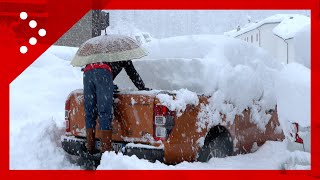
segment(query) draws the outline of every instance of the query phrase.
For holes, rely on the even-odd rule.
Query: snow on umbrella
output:
[[[83,43],[79,48],[75,56],[71,62],[71,65],[80,67],[90,63],[105,62],[109,62],[122,61],[136,59],[140,58],[147,55],[143,48],[139,46],[135,40],[127,36],[121,35],[103,35],[105,36],[100,36],[92,38]]]

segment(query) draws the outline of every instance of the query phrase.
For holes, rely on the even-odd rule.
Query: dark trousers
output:
[[[111,124],[113,117],[112,109],[113,105],[113,81],[112,74],[108,70],[100,68],[96,68],[98,69],[93,69],[85,72],[83,77],[84,91],[84,100],[85,118],[86,128],[95,128],[96,124],[96,120],[98,116],[99,122],[100,130],[111,130]]]

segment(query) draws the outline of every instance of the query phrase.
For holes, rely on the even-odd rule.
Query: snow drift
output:
[[[303,127],[311,127],[311,73],[309,69],[302,65],[297,63],[291,63],[278,72],[277,78],[275,82],[276,86],[276,95],[277,99],[279,120],[282,125],[284,132],[287,137],[291,137],[290,134],[292,131],[290,124],[293,123],[297,123]]]
[[[134,61],[135,66],[147,86],[154,89],[175,90],[186,88],[191,91],[212,96],[207,113],[211,117],[198,117],[217,121],[215,114],[220,113],[226,114],[228,120],[233,121],[235,114],[241,114],[244,109],[248,108],[252,108],[254,113],[254,121],[263,130],[270,117],[264,115],[265,110],[274,109],[276,104],[276,98],[274,88],[275,73],[281,69],[281,65],[273,58],[262,49],[240,40],[216,35],[194,35],[192,36],[183,36],[154,40],[149,43],[143,44],[145,48],[149,51],[149,55],[139,60]],[[115,82],[121,87],[134,87],[125,73],[121,73],[117,78]]]

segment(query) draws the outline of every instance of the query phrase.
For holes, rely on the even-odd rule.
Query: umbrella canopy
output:
[[[71,65],[80,67],[90,63],[105,62],[109,62],[122,61],[136,59],[140,58],[147,55],[144,49],[138,45],[135,40],[127,36],[121,35],[103,35],[105,36],[100,36],[92,38],[83,43],[79,48],[75,56],[71,62]]]

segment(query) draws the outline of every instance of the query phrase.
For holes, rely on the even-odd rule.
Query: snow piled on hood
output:
[[[191,36],[182,36],[155,40],[142,46],[149,51],[148,55],[138,60],[133,61],[134,65],[144,81],[146,86],[154,89],[177,90],[185,88],[196,93],[212,96],[209,105],[211,107],[205,109],[210,111],[205,114],[211,114],[210,117],[198,117],[201,118],[206,118],[214,121],[218,121],[216,114],[221,112],[227,115],[227,120],[232,121],[236,114],[241,114],[245,108],[252,108],[254,113],[253,120],[263,130],[270,117],[263,113],[270,109],[274,109],[276,105],[276,99],[274,86],[274,82],[276,74],[282,67],[275,59],[262,49],[240,40],[217,35],[193,35]],[[125,73],[120,73],[115,82],[122,88],[127,87],[135,88]]]

